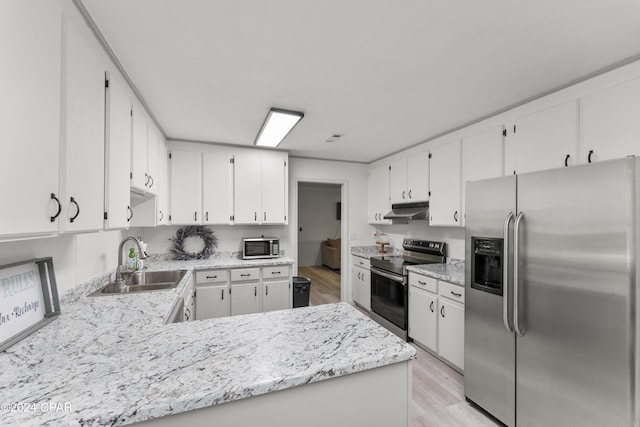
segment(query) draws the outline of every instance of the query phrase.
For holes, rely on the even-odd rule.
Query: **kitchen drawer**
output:
[[[228,279],[228,270],[224,269],[222,270],[198,271],[196,271],[196,283],[199,284],[205,283],[226,282]]]
[[[370,261],[369,259],[360,257],[353,255],[352,258],[352,263],[357,266],[361,267],[365,269],[369,269],[370,267]]]
[[[242,281],[251,281],[260,279],[260,268],[247,268],[243,269],[231,269],[231,282]]]
[[[465,287],[441,281],[439,281],[439,288],[438,290],[439,296],[445,297],[450,299],[464,304],[465,300]]]
[[[282,266],[263,267],[263,280],[273,279],[278,278],[289,278],[289,266],[281,265]]]
[[[418,274],[413,272],[409,272],[409,286],[415,286],[433,293],[438,293],[438,282],[436,279]]]

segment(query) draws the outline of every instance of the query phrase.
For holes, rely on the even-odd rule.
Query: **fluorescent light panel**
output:
[[[258,146],[276,147],[305,115],[303,113],[294,111],[272,108],[269,113],[260,131],[254,144]]]

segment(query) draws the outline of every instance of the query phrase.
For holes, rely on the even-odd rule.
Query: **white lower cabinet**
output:
[[[367,259],[355,256],[352,256],[352,262],[353,266],[352,271],[352,297],[355,303],[368,310],[371,310],[371,295],[370,272],[369,268],[371,262]]]
[[[195,301],[196,297],[194,276],[192,276],[190,280],[188,285],[183,294],[183,305],[184,303],[183,312],[183,322],[191,321],[195,320],[196,312],[196,306]]]
[[[274,281],[263,281],[263,311],[265,312],[285,309],[290,308],[290,300],[289,296],[290,292],[290,280],[278,280]]]
[[[231,302],[231,315],[237,315],[261,312],[261,301],[262,287],[260,281],[252,281],[254,282],[242,283],[232,283],[231,288],[232,297]]]
[[[417,343],[461,370],[464,370],[464,287],[411,272],[409,276],[409,316],[408,335]]]
[[[226,282],[221,284],[214,284],[203,286],[198,285],[196,292],[196,320],[200,320],[212,318],[225,317],[231,315],[231,310],[229,290],[229,284]]]

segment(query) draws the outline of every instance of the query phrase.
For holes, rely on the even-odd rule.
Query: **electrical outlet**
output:
[[[279,251],[279,255],[281,256],[285,256],[285,251],[286,250],[282,249]]]

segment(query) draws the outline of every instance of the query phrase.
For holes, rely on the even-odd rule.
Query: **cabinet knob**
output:
[[[57,206],[57,211],[54,215],[50,217],[50,222],[54,222],[61,212],[61,204],[59,200],[54,193],[50,193],[50,198],[56,202]]]
[[[76,214],[72,217],[70,218],[70,222],[73,223],[78,216],[80,212],[80,208],[78,203],[77,202],[74,198],[75,197],[70,197],[70,203],[72,203],[75,205],[76,209]]]

